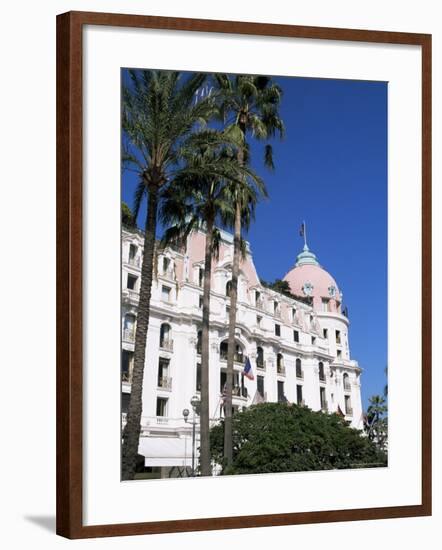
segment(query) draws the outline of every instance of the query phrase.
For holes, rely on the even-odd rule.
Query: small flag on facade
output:
[[[243,373],[248,379],[253,380],[254,380],[254,377],[250,361],[248,357],[246,357],[245,364],[243,371]]]
[[[302,223],[300,227],[299,233],[300,237],[304,237],[305,233],[305,223]]]

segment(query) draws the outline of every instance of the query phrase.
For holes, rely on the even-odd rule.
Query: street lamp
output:
[[[193,412],[192,423],[191,421],[192,427],[192,461],[191,465],[192,477],[196,476],[195,475],[195,439],[196,423],[195,414],[199,414],[200,405],[200,401],[198,396],[194,395],[191,400],[190,403],[192,407]],[[190,412],[186,407],[182,412],[184,419],[187,424],[188,419]]]

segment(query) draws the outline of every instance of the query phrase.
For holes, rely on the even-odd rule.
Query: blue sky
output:
[[[250,242],[259,277],[268,281],[283,277],[293,265],[304,244],[298,232],[302,220],[306,221],[309,246],[321,264],[336,280],[344,295],[344,302],[348,307],[351,325],[349,331],[351,354],[363,368],[362,389],[364,407],[370,395],[382,392],[386,380],[384,370],[387,363],[387,82],[377,82],[276,77],[283,90],[281,112],[286,128],[284,140],[273,140],[275,169],[272,173],[263,166],[263,143],[252,143],[251,155],[253,168],[265,179],[270,198],[258,205],[255,222],[246,237]],[[122,183],[123,199],[131,206],[135,181],[134,174],[124,172]]]

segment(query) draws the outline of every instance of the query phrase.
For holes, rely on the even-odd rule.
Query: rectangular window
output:
[[[198,271],[198,283],[200,287],[203,287],[204,279],[204,270],[201,266]]]
[[[131,274],[128,274],[127,281],[127,288],[131,290],[135,290],[136,288],[136,284],[138,279],[139,278]]]
[[[280,332],[280,328],[281,328],[279,324],[275,324],[275,334],[276,336],[280,336],[281,330]]]
[[[328,339],[328,329],[323,329],[323,337],[324,339]]]
[[[130,262],[135,259],[136,254],[137,252],[137,248],[134,244],[130,244],[129,251],[129,262]]]
[[[299,342],[299,332],[300,331],[294,330],[293,335],[294,342],[300,343]]]
[[[226,372],[222,371],[220,373],[220,392],[223,393],[225,387],[227,376]]]
[[[295,322],[296,322],[297,311],[296,308],[292,308],[292,321]]]
[[[158,416],[163,417],[167,415],[167,404],[168,400],[166,398],[158,397],[157,400],[156,412],[156,416]]]
[[[163,301],[168,302],[170,302],[171,292],[171,288],[166,286],[162,286],[161,296]]]
[[[302,385],[298,385],[296,386],[297,404],[300,405],[301,405],[303,400],[302,387]]]
[[[265,392],[264,385],[264,376],[257,375],[257,390],[260,395],[264,398],[264,390]]]
[[[261,293],[259,291],[255,291],[255,306],[260,306],[261,300]]]
[[[337,344],[341,344],[341,332],[338,330],[336,330],[336,342]]]
[[[327,410],[326,393],[326,391],[324,387],[320,387],[320,400],[321,408],[323,411]]]
[[[131,380],[132,371],[133,363],[133,352],[126,350],[122,350],[122,366],[121,364],[122,372],[122,381],[126,382],[130,382]]]
[[[311,339],[312,346],[313,345],[317,344],[316,343],[316,337],[312,336]]]
[[[261,327],[262,320],[262,316],[257,316],[256,318],[256,322],[258,327]]]
[[[196,391],[200,392],[201,390],[201,364],[197,364],[196,369]]]
[[[160,358],[159,360],[158,371],[158,384],[157,384],[159,388],[167,388],[169,379],[168,377],[169,371],[169,359],[164,358]]]
[[[337,358],[340,359],[342,358],[342,352],[341,350],[337,350]]]
[[[200,310],[201,309],[203,308],[203,297],[201,294],[199,297],[199,302],[198,306]]]
[[[284,392],[284,382],[282,381],[277,381],[277,396],[278,402],[285,402],[286,400]]]
[[[325,313],[326,312],[330,311],[330,300],[326,298],[322,298],[322,309]]]
[[[346,415],[352,415],[353,411],[352,410],[351,401],[351,397],[349,396],[345,396],[345,411]]]
[[[170,264],[170,259],[166,257],[163,257],[163,265],[162,270],[163,268],[163,273],[166,273],[168,271]]]

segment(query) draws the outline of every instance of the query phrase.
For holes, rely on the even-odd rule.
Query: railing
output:
[[[160,377],[158,380],[158,388],[166,390],[172,390],[172,378],[170,377]]]
[[[156,419],[157,424],[168,424],[169,420],[169,418],[165,416],[157,416]]]
[[[173,351],[173,341],[172,339],[168,339],[166,340],[160,341],[160,348],[167,351]]]
[[[234,362],[242,364],[244,364],[244,356],[241,354],[235,353],[234,356]],[[223,361],[227,361],[227,356],[228,356],[227,352],[222,351],[220,354],[220,359]]]
[[[301,371],[297,370],[296,373],[296,378],[302,380],[304,379],[304,373],[301,369]]]
[[[247,398],[248,394],[247,389],[246,387],[237,387],[239,386],[232,388],[232,396],[236,397],[240,397]]]
[[[344,383],[343,388],[344,386],[344,391],[350,392],[351,390],[351,385],[348,383]]]
[[[123,372],[122,375],[122,382],[132,383],[132,373],[130,372]]]
[[[138,268],[140,267],[140,258],[138,257],[129,257],[128,261],[127,263],[132,266],[134,266]]]
[[[138,302],[139,300],[139,294],[137,291],[130,289],[126,289],[128,288],[124,289],[122,293],[123,297],[123,300],[128,300],[134,302]]]
[[[325,373],[319,373],[319,381],[322,382],[326,382],[326,378]]]
[[[263,359],[259,360],[259,358],[256,362],[257,369],[265,371],[266,369],[266,361]]]
[[[170,280],[175,280],[175,274],[174,269],[169,268],[165,270],[162,269],[160,272],[160,275]]]
[[[123,341],[133,343],[135,340],[135,330],[125,329],[123,331]]]
[[[285,376],[286,372],[285,366],[283,365],[278,365],[277,368],[277,374],[284,376]]]

